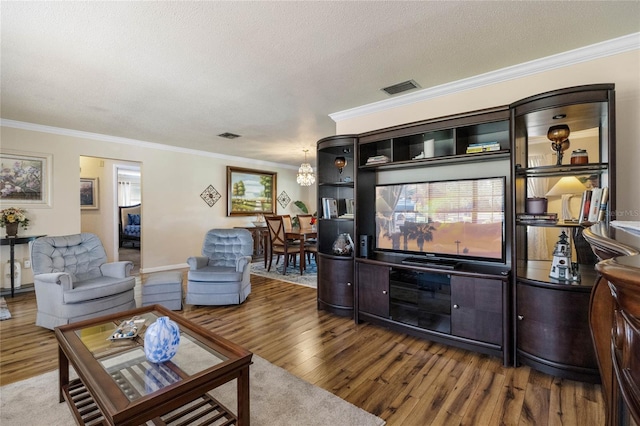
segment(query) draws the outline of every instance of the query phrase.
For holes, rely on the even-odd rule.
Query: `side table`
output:
[[[0,239],[0,245],[4,246],[9,244],[10,248],[10,262],[11,284],[11,297],[14,297],[15,285],[15,264],[15,245],[26,244],[36,239],[46,235],[35,235],[31,236],[27,236],[5,237]]]

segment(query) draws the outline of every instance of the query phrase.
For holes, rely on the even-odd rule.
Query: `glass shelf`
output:
[[[553,176],[576,175],[600,173],[606,171],[609,167],[608,163],[590,163],[592,164],[578,165],[545,166],[530,168],[523,168],[516,165],[516,176],[533,177],[549,177]]]

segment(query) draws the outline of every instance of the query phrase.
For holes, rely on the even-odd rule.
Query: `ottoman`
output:
[[[183,273],[179,271],[171,271],[169,272],[158,272],[149,274],[142,286],[142,306],[146,306],[155,304],[159,304],[171,310],[182,310],[182,279]]]

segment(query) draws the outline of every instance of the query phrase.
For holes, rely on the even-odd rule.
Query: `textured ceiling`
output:
[[[307,148],[313,165],[316,141],[336,131],[328,114],[389,98],[380,88],[410,79],[427,88],[600,42],[640,31],[640,2],[523,1],[515,2],[452,1],[320,2],[53,2],[1,1],[1,118],[121,137],[299,166]],[[232,141],[215,136],[226,131],[243,136]]]

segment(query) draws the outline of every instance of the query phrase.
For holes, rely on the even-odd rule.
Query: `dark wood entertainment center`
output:
[[[538,195],[531,190],[544,178],[550,186],[564,176],[576,176],[583,184],[609,188],[610,196],[605,217],[606,222],[615,208],[615,113],[614,86],[609,83],[562,89],[530,97],[509,105],[426,120],[360,134],[328,137],[318,141],[318,212],[322,212],[323,198],[338,199],[338,217],[319,219],[318,307],[340,315],[352,316],[356,322],[366,321],[432,340],[499,357],[505,365],[526,364],[543,372],[569,379],[598,382],[599,374],[588,325],[589,295],[596,280],[595,259],[580,232],[590,224],[567,221],[533,223],[516,220],[525,212],[527,199]],[[409,256],[405,250],[381,250],[375,247],[377,204],[376,185],[485,178],[502,176],[505,180],[503,241],[505,257],[500,262],[461,257],[453,260],[440,258],[425,264],[403,261]],[[553,245],[562,231],[568,233],[581,278],[567,281],[549,277]],[[558,166],[546,130],[559,123],[570,126],[572,138],[571,149],[589,148],[588,164],[574,164],[566,154]],[[332,254],[332,242],[342,233],[349,233],[355,242],[355,250],[349,257]],[[355,199],[354,216],[345,215],[345,200]],[[337,156],[345,156],[347,164],[338,171],[333,162]],[[535,162],[549,152],[554,156],[542,163]],[[552,250],[533,249],[541,241]]]

